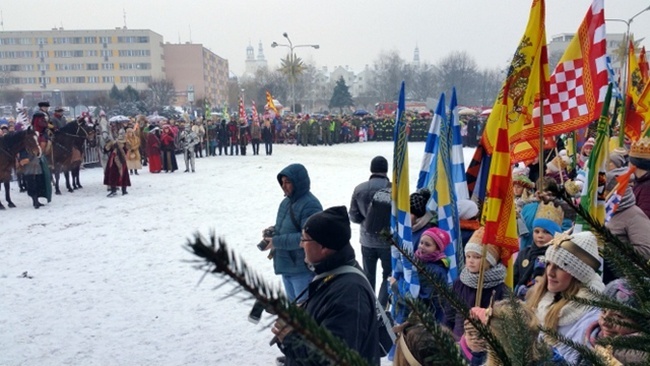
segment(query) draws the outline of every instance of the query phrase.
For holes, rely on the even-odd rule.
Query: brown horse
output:
[[[86,123],[85,119],[80,118],[70,122],[56,132],[52,140],[52,150],[47,157],[54,176],[55,188],[55,194],[60,195],[61,193],[59,186],[60,173],[63,172],[65,177],[67,190],[72,193],[74,190],[70,183],[70,171],[77,168],[77,174],[80,163],[79,154],[84,151],[84,144],[87,143],[94,147],[96,143],[96,134],[94,128]],[[78,185],[79,189],[82,186]]]
[[[16,166],[16,157],[19,152],[23,150],[27,150],[36,155],[38,155],[39,148],[35,131],[30,127],[25,130],[17,132],[8,133],[0,138],[0,182],[4,183],[5,192],[5,196],[7,203],[10,208],[16,207],[10,197],[10,183],[12,172]],[[6,209],[0,202],[0,210]]]

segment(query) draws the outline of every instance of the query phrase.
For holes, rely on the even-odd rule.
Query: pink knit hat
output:
[[[433,227],[426,230],[421,236],[427,236],[432,238],[437,245],[439,249],[443,252],[450,243],[451,241],[450,235],[445,231],[437,227]]]

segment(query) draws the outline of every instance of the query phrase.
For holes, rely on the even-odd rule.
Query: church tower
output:
[[[414,66],[418,66],[420,65],[420,61],[419,48],[416,43],[415,51],[414,49],[413,64]]]

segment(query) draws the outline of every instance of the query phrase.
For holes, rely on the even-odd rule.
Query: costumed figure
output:
[[[149,169],[150,173],[158,173],[162,170],[161,155],[160,127],[154,126],[147,134],[147,153],[149,165]]]
[[[175,153],[175,137],[169,125],[164,125],[162,133],[160,138],[160,142],[161,150],[163,155],[162,164],[162,168],[167,172],[173,172],[178,169]]]
[[[100,155],[100,162],[103,169],[105,170],[108,159],[107,153],[104,149],[106,143],[113,140],[113,136],[112,136],[110,127],[109,122],[106,117],[105,111],[100,111],[100,119],[98,124],[100,129],[99,134],[99,146],[102,152]]]
[[[127,166],[129,170],[132,174],[138,175],[138,170],[142,168],[140,152],[140,137],[136,135],[134,128],[126,128],[126,141],[128,149],[126,157],[127,161]]]
[[[188,122],[183,130],[180,135],[180,136],[183,149],[185,166],[186,168],[184,172],[189,172],[190,166],[191,164],[191,170],[193,174],[195,171],[195,147],[199,142],[199,138],[192,128]]]
[[[117,139],[109,142],[103,147],[108,153],[108,159],[106,168],[104,172],[104,185],[110,186],[110,192],[107,197],[115,197],[118,186],[122,188],[122,194],[124,195],[128,193],[126,187],[131,186],[127,165],[126,155],[128,151],[128,149],[124,130],[120,130]]]

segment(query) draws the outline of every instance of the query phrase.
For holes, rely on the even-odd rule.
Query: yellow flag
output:
[[[505,116],[508,126],[508,137],[511,145],[522,141],[521,132],[527,129],[534,129],[533,122],[533,111],[536,102],[539,103],[540,96],[548,81],[548,61],[546,47],[545,24],[545,0],[534,0],[532,4],[528,24],[514,55],[506,79],[503,84],[486,123],[484,135],[484,143],[487,153],[491,155],[496,144],[498,127],[501,123],[501,119]],[[524,144],[514,149],[513,158],[517,160],[527,160],[522,156],[535,156],[536,152],[531,144]],[[504,98],[504,90],[508,95]]]

